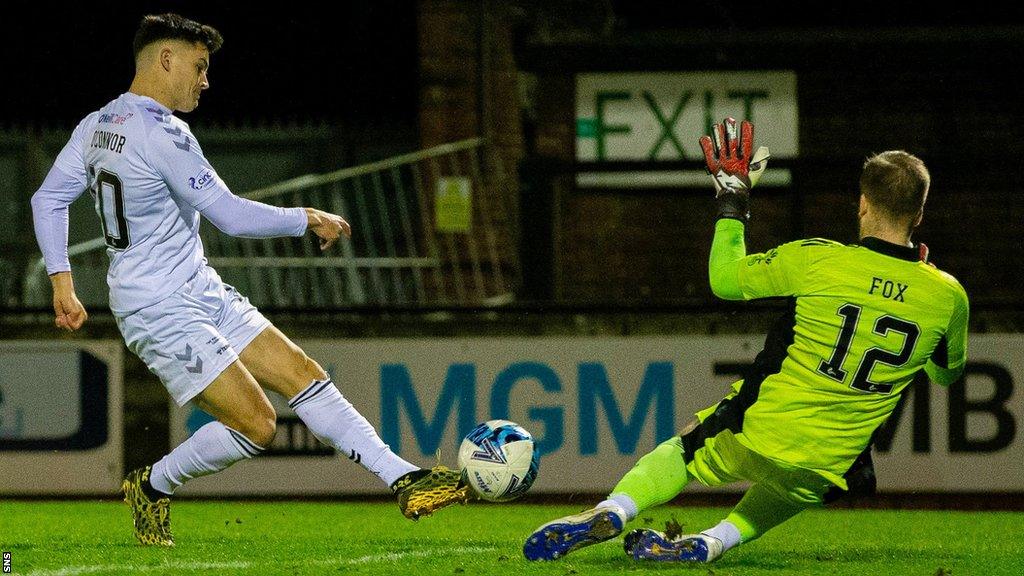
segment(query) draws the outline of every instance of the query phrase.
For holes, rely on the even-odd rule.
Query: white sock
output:
[[[635,519],[638,514],[637,506],[631,497],[625,494],[613,494],[607,499],[598,504],[598,507],[609,505],[615,505],[621,508],[625,513],[625,518],[627,522]]]
[[[740,544],[741,540],[740,533],[737,527],[730,522],[723,520],[717,526],[701,532],[702,534],[713,537],[722,542],[723,546],[723,552],[732,548]]]
[[[154,489],[167,494],[171,494],[186,481],[220,471],[240,460],[252,458],[264,450],[238,432],[225,426],[217,420],[203,426],[189,438],[151,467],[150,482]]]
[[[372,426],[342,395],[331,380],[317,380],[290,400],[289,405],[320,441],[335,448],[338,452],[359,464],[377,476],[389,486],[405,474],[420,468],[397,456],[379,437]]]

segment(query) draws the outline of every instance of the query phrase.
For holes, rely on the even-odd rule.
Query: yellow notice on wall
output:
[[[456,233],[468,233],[471,227],[472,213],[472,184],[470,178],[458,177],[439,177],[437,181],[435,208],[436,229],[441,232]]]

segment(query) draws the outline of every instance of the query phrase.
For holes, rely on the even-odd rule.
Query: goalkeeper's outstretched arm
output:
[[[704,153],[706,169],[711,176],[716,191],[717,219],[709,263],[709,279],[712,292],[719,298],[730,300],[739,300],[765,296],[755,289],[743,290],[740,274],[741,267],[748,261],[744,238],[745,226],[750,217],[749,206],[749,192],[765,169],[769,153],[767,147],[761,147],[754,151],[754,125],[747,121],[740,122],[738,131],[736,120],[727,117],[721,124],[715,125],[712,135],[700,137],[699,142]],[[779,285],[779,281],[771,281],[767,284]]]
[[[709,261],[709,280],[712,291],[715,296],[726,300],[744,300],[744,295],[740,285],[739,274],[739,269],[746,256],[746,252],[744,236],[744,225],[740,220],[722,218],[717,221]]]

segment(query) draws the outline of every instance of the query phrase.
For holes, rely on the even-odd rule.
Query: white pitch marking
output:
[[[110,572],[139,574],[156,571],[164,571],[168,569],[198,570],[248,569],[258,566],[265,566],[265,562],[232,561],[234,562],[169,562],[151,565],[123,564],[72,566],[56,569],[33,570],[25,576],[74,576]],[[367,564],[377,562],[392,562],[409,558],[423,558],[442,555],[438,552],[421,550],[417,551],[397,552],[363,556],[351,559],[313,560],[302,563],[306,565],[333,566]],[[499,547],[462,547],[446,550],[443,554],[472,554],[496,551]]]

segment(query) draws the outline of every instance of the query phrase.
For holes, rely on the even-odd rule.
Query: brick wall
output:
[[[418,5],[419,81],[419,123],[421,147],[425,148],[474,137],[483,137],[486,142],[482,156],[480,180],[474,182],[474,208],[473,235],[479,246],[494,246],[504,264],[513,270],[517,269],[518,164],[522,156],[522,131],[519,117],[518,74],[512,51],[512,18],[503,3],[489,0],[421,0]],[[505,289],[515,290],[516,278],[509,277]],[[463,272],[469,275],[470,261],[463,263]],[[451,172],[447,167],[441,166],[442,172]]]
[[[702,68],[701,61],[717,69],[787,69],[797,71],[801,157],[792,164],[793,184],[788,188],[755,190],[754,219],[748,231],[748,249],[761,250],[798,237],[823,236],[847,242],[856,240],[857,180],[862,160],[873,152],[900,147],[923,157],[933,173],[933,186],[924,222],[914,238],[930,245],[935,263],[961,278],[976,301],[1016,301],[1023,274],[1016,267],[993,265],[992,255],[1004,262],[1024,258],[1021,217],[1024,195],[1014,191],[1018,180],[1007,172],[1024,149],[1024,127],[1014,119],[1024,84],[1021,76],[1008,72],[1024,53],[1024,35],[953,35],[935,31],[909,35],[810,38],[807,34],[761,35],[758,41],[734,34],[732,42],[680,43],[670,34],[640,42],[585,34],[540,45],[527,36],[513,37],[515,18],[503,3],[471,0],[421,0],[419,11],[421,141],[425,146],[478,135],[488,136],[497,160],[510,175],[524,156],[561,166],[542,187],[524,192],[522,203],[540,202],[541,210],[517,209],[518,190],[488,191],[489,197],[512,209],[497,218],[514,230],[514,215],[521,212],[523,233],[550,228],[550,241],[535,243],[523,250],[523,267],[539,267],[553,285],[538,296],[564,302],[599,303],[634,302],[664,303],[711,299],[706,269],[713,219],[711,196],[691,190],[629,191],[582,190],[574,187],[574,84],[576,71],[678,70]],[[503,251],[514,250],[514,233],[503,241]],[[533,175],[519,174],[524,183]]]
[[[863,158],[872,153],[899,147],[921,156],[931,169],[933,183],[924,221],[914,238],[930,245],[933,261],[962,280],[974,302],[1022,303],[1024,273],[1013,263],[1024,259],[1024,197],[1015,167],[1024,149],[1024,126],[1015,120],[1024,80],[985,54],[1022,54],[1022,40],[979,41],[968,46],[944,43],[940,33],[907,49],[896,39],[864,49],[824,45],[819,50],[834,53],[819,61],[799,47],[771,44],[743,46],[747,59],[703,58],[701,50],[730,55],[729,46],[690,50],[643,45],[626,50],[596,43],[528,49],[522,65],[537,77],[536,124],[526,145],[534,154],[566,162],[565,176],[555,179],[555,298],[569,302],[640,302],[663,303],[711,298],[706,270],[713,220],[712,194],[684,190],[638,191],[575,189],[572,178],[574,150],[574,73],[587,70],[635,70],[647,64],[655,70],[674,70],[673,62],[711,61],[726,69],[790,69],[797,70],[801,157],[792,164],[793,184],[787,189],[755,189],[752,222],[747,235],[748,250],[762,250],[799,237],[824,236],[847,242],[856,241],[857,182]],[[571,53],[553,63],[543,54]],[[1016,52],[1007,52],[1007,44],[1018,46]],[[616,51],[629,54],[616,60]]]
[[[419,123],[421,145],[426,147],[478,136],[487,138],[494,150],[500,153],[502,163],[511,173],[522,156],[522,132],[519,114],[518,73],[512,49],[514,19],[501,2],[490,0],[420,0],[418,13],[419,55]]]

